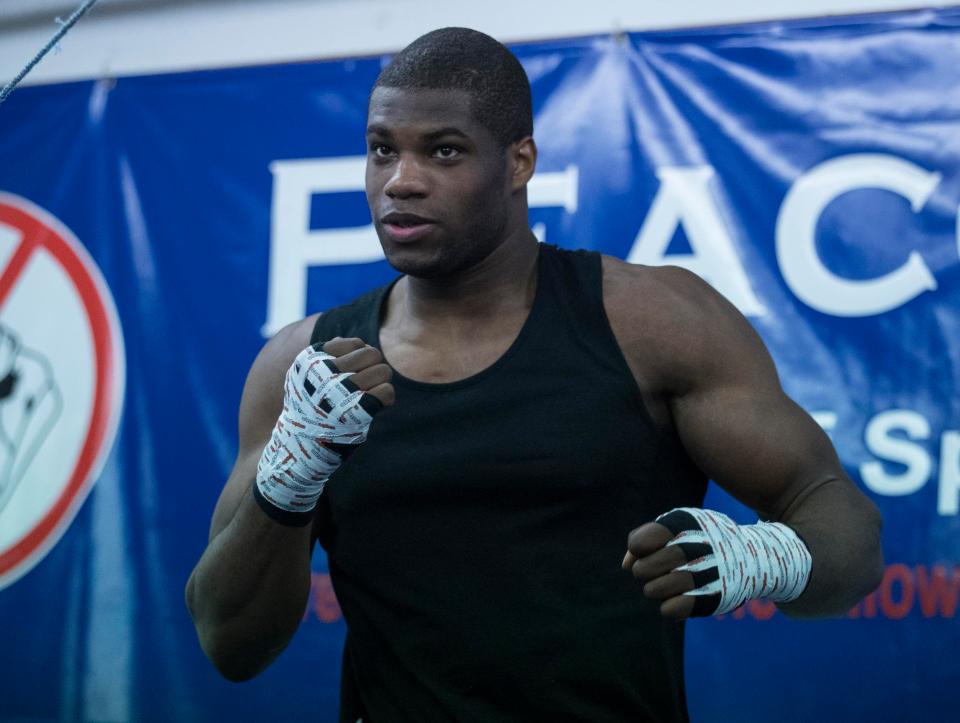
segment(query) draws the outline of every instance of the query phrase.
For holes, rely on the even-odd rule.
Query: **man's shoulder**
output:
[[[651,324],[660,320],[674,324],[680,321],[695,325],[698,320],[706,320],[725,303],[716,291],[694,273],[677,266],[650,266],[628,263],[612,256],[602,255],[604,301],[608,314],[613,313],[633,323]]]
[[[279,377],[281,380],[297,355],[311,343],[311,337],[317,321],[321,314],[316,313],[289,324],[281,329],[265,343],[254,364],[267,377],[272,378]]]
[[[630,264],[609,256],[603,256],[603,296],[605,309],[618,344],[638,378],[644,378],[652,388],[670,390],[683,389],[710,364],[719,362],[731,345],[736,346],[740,337],[751,332],[748,324],[730,303],[698,276],[683,268],[672,266],[659,267]]]

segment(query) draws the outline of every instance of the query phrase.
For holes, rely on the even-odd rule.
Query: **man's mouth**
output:
[[[382,217],[381,222],[386,225],[396,226],[401,228],[405,228],[432,223],[432,219],[426,218],[415,214],[407,213],[392,212]]]
[[[408,213],[391,212],[381,218],[381,224],[388,235],[396,241],[410,241],[418,239],[430,231],[435,222],[431,219]]]

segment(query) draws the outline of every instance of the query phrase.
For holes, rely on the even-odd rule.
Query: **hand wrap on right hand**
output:
[[[315,345],[301,351],[288,371],[285,379],[283,409],[260,459],[254,489],[254,497],[267,514],[282,524],[301,526],[312,521],[312,513],[328,479],[349,453],[365,440],[373,415],[382,408],[381,401],[359,389],[349,378],[353,374],[339,371],[331,356]]]
[[[674,536],[667,544],[682,549],[689,562],[674,569],[692,573],[696,588],[682,594],[696,598],[691,617],[728,613],[751,599],[765,598],[775,602],[789,602],[802,595],[810,576],[812,561],[806,545],[790,527],[781,523],[758,522],[752,525],[739,525],[726,515],[715,511],[696,508],[677,508],[658,517],[655,521],[668,528]]]

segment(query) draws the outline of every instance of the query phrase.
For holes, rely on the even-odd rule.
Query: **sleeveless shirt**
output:
[[[375,723],[450,721],[686,721],[683,675],[683,624],[661,617],[658,603],[643,597],[640,583],[620,567],[629,531],[676,506],[701,506],[707,481],[686,455],[675,433],[658,431],[645,409],[639,389],[614,336],[603,306],[601,257],[595,252],[562,250],[541,243],[537,266],[538,279],[532,308],[514,343],[494,364],[467,379],[445,384],[420,383],[394,372],[396,403],[375,416],[367,439],[329,480],[318,507],[319,540],[328,553],[330,575],[347,624],[341,687],[341,721]],[[388,284],[319,317],[311,340],[323,342],[336,336],[358,337],[377,347]]]

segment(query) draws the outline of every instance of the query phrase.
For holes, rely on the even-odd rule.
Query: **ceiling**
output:
[[[291,62],[329,58],[358,57],[394,52],[425,31],[444,25],[464,25],[477,28],[509,43],[552,38],[684,27],[696,27],[924,7],[937,0],[744,0],[603,0],[560,2],[556,0],[344,0],[99,0],[63,45],[64,52],[48,54],[23,82],[29,84]],[[56,33],[55,17],[66,19],[84,0],[0,0],[0,84],[11,78]]]
[[[0,0],[0,28],[7,29],[25,26],[52,23],[56,17],[65,19],[82,4],[83,0]],[[257,0],[99,0],[91,10],[99,15],[109,14],[113,15],[133,12],[146,8],[152,8],[163,5],[172,8],[176,6],[210,4],[227,4],[234,6]]]

